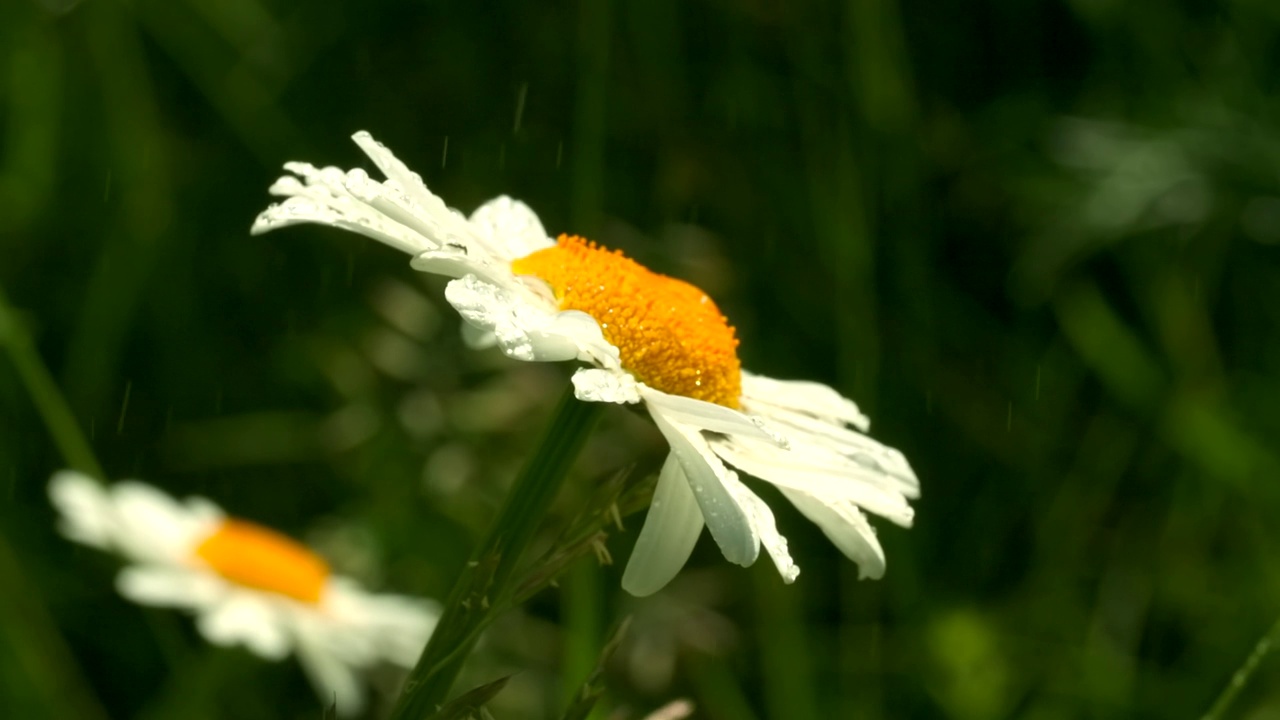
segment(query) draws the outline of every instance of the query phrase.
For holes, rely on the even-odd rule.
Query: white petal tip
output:
[[[665,583],[661,584],[645,583],[639,582],[625,574],[620,586],[629,594],[638,598],[651,596],[664,587]]]

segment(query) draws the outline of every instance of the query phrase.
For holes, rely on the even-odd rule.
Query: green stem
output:
[[[438,625],[408,679],[391,716],[391,720],[421,720],[436,710],[444,701],[471,648],[505,594],[514,569],[585,441],[600,411],[599,404],[578,402],[570,390],[561,401],[539,449],[516,480],[487,536],[474,552],[451,592]]]
[[[602,625],[601,573],[597,559],[593,556],[581,559],[565,574],[562,584],[562,605],[564,609],[563,622],[565,629],[562,676],[564,684],[564,695],[567,702],[571,702],[580,691],[584,682],[597,663],[601,641]]]
[[[74,416],[2,290],[0,288],[0,344],[6,349],[19,377],[54,441],[69,466],[101,479],[105,476]]]
[[[10,708],[21,708],[28,699],[32,709],[41,708],[49,718],[76,718],[86,720],[107,720],[107,716],[86,679],[81,675],[74,656],[38,594],[38,589],[27,580],[15,553],[4,536],[0,534],[0,583],[5,589],[0,595],[0,653],[0,681],[13,682],[12,695],[6,697]]]
[[[1210,709],[1202,716],[1202,720],[1222,720],[1227,710],[1239,693],[1246,685],[1261,662],[1280,641],[1280,620],[1277,621],[1268,632],[1258,641],[1250,655],[1246,659],[1242,666],[1235,672],[1227,686],[1218,697]]]

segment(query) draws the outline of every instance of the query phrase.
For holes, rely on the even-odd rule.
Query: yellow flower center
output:
[[[329,574],[329,567],[325,561],[300,543],[270,529],[248,522],[227,518],[212,534],[202,541],[196,550],[196,555],[227,580],[243,586],[279,594],[308,603],[318,603]]]
[[[539,250],[512,263],[512,272],[535,276],[549,283],[562,310],[579,310],[593,317],[600,325],[605,339],[619,349],[623,367],[640,381],[664,392],[737,408],[741,391],[741,364],[735,352],[739,342],[732,327],[706,293],[685,282],[653,272],[617,251],[611,251],[576,236],[561,235],[555,246]]]

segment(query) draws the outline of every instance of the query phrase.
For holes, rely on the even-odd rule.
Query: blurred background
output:
[[[678,696],[692,699],[705,719],[1199,717],[1280,613],[1280,5],[1268,0],[1126,4],[1115,0],[953,1],[582,0],[578,3],[228,0],[8,0],[0,5],[0,282],[13,316],[0,337],[0,551],[0,714],[23,718],[319,718],[321,706],[296,665],[206,645],[185,616],[128,604],[111,587],[118,560],[73,546],[55,533],[44,486],[64,464],[13,361],[28,335],[111,479],[139,477],[177,495],[198,494],[310,543],[342,571],[379,590],[443,598],[563,391],[570,367],[524,365],[464,348],[439,283],[415,274],[396,251],[336,230],[306,227],[250,238],[248,228],[285,160],[370,167],[348,137],[367,128],[453,206],[467,211],[502,192],[528,201],[550,231],[582,233],[707,290],[738,328],[745,367],[771,376],[820,380],[855,398],[873,419],[872,436],[906,452],[925,488],[911,531],[877,522],[889,560],[886,578],[870,583],[777,494],[762,486],[803,574],[786,587],[766,560],[748,571],[727,564],[705,535],[685,573],[658,597],[635,601],[617,585],[642,515],[607,540],[615,566],[584,557],[561,584],[505,618],[468,667],[457,690],[515,673],[490,709],[498,719],[557,717],[619,616],[634,617],[627,640],[606,668],[608,716],[632,719]],[[666,449],[643,416],[610,408],[545,530],[554,537],[620,467],[646,477]],[[1280,658],[1268,659],[1229,716],[1280,718]],[[382,715],[399,676],[385,671],[369,717]]]

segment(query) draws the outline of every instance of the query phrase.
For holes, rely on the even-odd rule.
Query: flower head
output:
[[[242,645],[261,657],[280,660],[294,650],[324,702],[335,697],[339,713],[350,715],[363,706],[363,692],[354,672],[382,660],[410,668],[438,619],[434,603],[407,597],[369,594],[350,579],[332,574],[326,562],[301,544],[264,526],[228,517],[214,504],[200,497],[179,502],[151,486],[136,482],[121,482],[109,488],[78,472],[60,471],[50,481],[49,493],[61,516],[60,531],[74,541],[123,556],[130,564],[116,577],[119,593],[139,604],[183,608],[197,614],[197,628],[206,639],[217,645]]]
[[[908,527],[914,514],[908,500],[919,495],[919,483],[903,455],[865,435],[870,423],[851,400],[819,383],[774,380],[742,371],[737,354],[738,338],[710,298],[694,286],[651,271],[621,255],[571,235],[552,241],[531,209],[505,196],[487,202],[469,217],[449,208],[425,187],[421,179],[364,131],[353,138],[388,179],[375,182],[366,172],[290,162],[270,192],[287,198],[260,214],[251,230],[256,234],[291,224],[316,223],[355,231],[410,254],[413,268],[450,277],[445,296],[466,321],[465,336],[476,347],[496,345],[511,358],[528,361],[578,360],[588,364],[572,376],[576,397],[587,402],[643,403],[671,446],[646,520],[623,577],[624,589],[641,596],[662,588],[684,565],[705,525],[727,559],[742,566],[753,564],[763,546],[787,583],[799,576],[769,507],[729,466],[773,484],[857,564],[863,578],[883,575],[885,555],[863,510]]]

